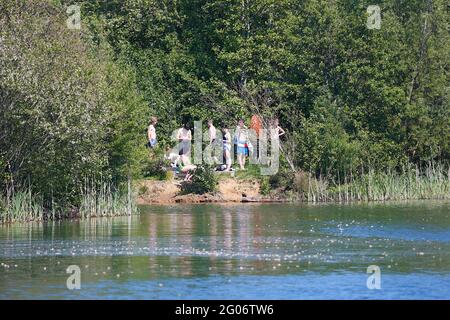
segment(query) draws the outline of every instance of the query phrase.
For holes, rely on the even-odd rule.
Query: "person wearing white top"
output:
[[[225,171],[230,171],[231,169],[231,152],[232,142],[231,135],[227,127],[222,129],[223,135],[223,147],[225,158],[226,167]]]
[[[151,117],[150,123],[147,132],[148,141],[148,145],[150,148],[154,148],[156,146],[157,140],[155,125],[157,124],[157,118],[155,117]]]
[[[179,140],[180,144],[180,150],[179,154],[182,155],[189,155],[190,153],[191,146],[192,134],[189,126],[186,122],[180,130],[179,128],[176,139],[177,138]]]
[[[241,170],[245,170],[245,164],[246,156],[248,156],[248,141],[247,128],[244,124],[244,123],[243,119],[239,120],[238,125],[236,128],[235,135],[235,142],[237,145],[237,152],[238,162]]]

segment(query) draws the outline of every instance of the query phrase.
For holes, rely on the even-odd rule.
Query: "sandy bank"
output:
[[[166,181],[144,180],[137,182],[137,187],[138,195],[136,200],[138,204],[162,204],[185,203],[225,203],[248,202],[275,202],[282,201],[281,199],[265,197],[260,194],[260,186],[258,181],[254,180],[244,180],[232,178],[227,178],[219,180],[218,191],[214,194],[208,194],[198,195],[192,194],[184,195],[180,195],[180,182],[176,180]]]

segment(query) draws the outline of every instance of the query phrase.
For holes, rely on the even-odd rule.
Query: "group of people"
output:
[[[246,158],[255,150],[249,139],[248,129],[243,119],[240,119],[236,127],[233,139],[228,128],[222,128],[219,136],[212,120],[207,120],[209,141],[208,142],[212,149],[216,148],[220,139],[222,139],[223,156],[224,164],[219,168],[223,171],[232,171],[232,151],[233,145],[236,145],[236,150],[237,158],[240,170],[245,170]],[[191,162],[190,157],[192,137],[192,132],[187,121],[182,127],[177,130],[176,134],[176,138],[179,142],[178,152],[176,153],[168,147],[166,150],[166,159],[170,160],[173,167],[178,169],[182,172],[186,174],[185,181],[189,181],[192,177],[192,175],[196,168]],[[148,141],[148,148],[154,148],[157,144],[157,136],[156,131],[157,117],[151,117],[149,126],[147,131]],[[269,128],[275,136],[270,138],[278,138],[286,133],[279,125],[279,121],[276,117],[269,122]],[[251,129],[255,130],[257,135],[262,128],[262,122],[259,116],[254,115],[251,120]],[[215,163],[219,162],[217,157],[213,157]]]

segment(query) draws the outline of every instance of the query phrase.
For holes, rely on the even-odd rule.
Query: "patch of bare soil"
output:
[[[261,196],[259,192],[260,188],[259,182],[255,180],[239,180],[231,178],[227,178],[229,179],[224,179],[219,182],[218,191],[222,194],[224,201],[229,202],[242,202],[242,200],[253,200],[257,201]]]
[[[137,183],[136,187],[138,195],[136,200],[138,204],[165,203],[174,203],[175,201],[173,200],[179,192],[180,188],[176,181],[164,181],[146,180],[142,180]]]
[[[183,203],[197,203],[218,202],[222,203],[231,202],[257,202],[264,201],[259,193],[259,182],[255,180],[239,180],[232,178],[227,178],[219,180],[218,191],[214,194],[207,194],[199,195],[193,194],[183,195],[179,195],[180,191],[180,182],[176,180],[168,181],[144,180],[137,182],[136,187],[138,195],[136,200],[138,204],[160,204]]]

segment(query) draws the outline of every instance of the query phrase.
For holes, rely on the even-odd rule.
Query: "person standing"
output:
[[[211,145],[215,143],[216,139],[216,129],[214,125],[212,120],[208,120],[207,124],[208,124],[209,143]]]
[[[225,158],[225,162],[226,166],[225,171],[231,171],[231,154],[232,142],[231,135],[227,127],[222,129],[223,137],[223,149]]]
[[[212,158],[215,163],[217,163],[219,162],[217,158],[214,154],[217,141],[216,140],[216,129],[214,125],[213,126],[213,122],[210,118],[207,123],[208,127],[209,143],[210,148],[212,153],[213,153],[213,157]]]
[[[277,137],[280,137],[285,134],[285,130],[280,127],[279,124],[279,120],[278,118],[274,118],[272,124],[271,129],[274,129]]]
[[[177,138],[178,139],[180,147],[179,155],[185,155],[189,157],[190,155],[191,145],[192,135],[189,124],[186,121],[178,131],[176,139]]]
[[[281,136],[285,134],[285,131],[279,126],[279,122],[278,118],[275,118],[271,120],[269,126],[270,133],[270,137],[272,148],[272,156],[274,156],[273,153],[273,147],[275,142],[273,141],[277,141],[277,145],[279,146],[280,141],[279,141]],[[268,159],[268,164],[271,165],[271,159]]]
[[[157,123],[157,118],[155,117],[151,117],[147,132],[148,142],[148,146],[153,149],[156,146],[157,142],[157,138],[156,129],[155,127]]]
[[[259,142],[260,144],[259,138],[263,125],[261,117],[258,115],[254,114],[251,118],[251,122],[250,129],[253,130],[253,131],[256,136],[255,139],[256,137],[255,143],[256,143],[254,152],[256,153],[256,157],[258,160],[259,162]]]
[[[260,131],[261,131],[263,126],[262,123],[261,117],[257,115],[253,115],[251,118],[251,122],[250,129],[254,130],[255,134],[256,134],[256,138],[259,139]]]
[[[245,170],[245,166],[246,156],[248,156],[248,139],[247,128],[244,124],[244,123],[243,119],[240,119],[236,128],[235,135],[235,142],[237,146],[237,156],[239,165],[241,170]]]

